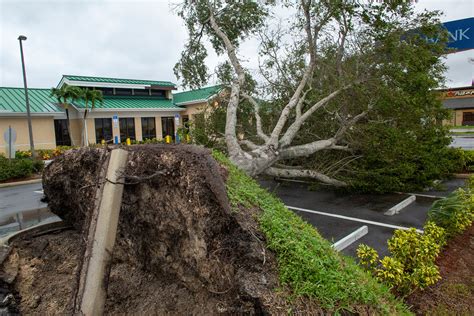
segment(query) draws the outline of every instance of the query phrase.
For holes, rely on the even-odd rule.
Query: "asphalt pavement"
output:
[[[474,137],[472,136],[453,136],[452,134],[452,140],[451,147],[455,147],[462,148],[468,150],[474,150]]]
[[[414,227],[421,230],[427,218],[427,213],[435,199],[417,196],[417,200],[405,208],[398,214],[391,216],[383,215],[386,211],[408,197],[408,194],[388,194],[382,195],[338,193],[330,190],[321,190],[315,191],[309,190],[307,184],[288,182],[279,182],[272,180],[261,180],[260,184],[276,195],[288,206],[307,210],[293,210],[319,230],[322,236],[332,242],[336,242],[364,225],[368,226],[369,233],[342,251],[346,254],[354,257],[359,243],[364,243],[376,249],[381,256],[388,255],[387,241],[392,235],[395,229],[387,226],[397,226],[405,228]],[[455,179],[440,185],[445,189],[441,191],[423,191],[422,194],[429,195],[445,196],[450,192],[463,185],[465,180]],[[315,214],[310,211],[326,213],[328,215]],[[332,215],[344,217],[345,218],[332,217]]]
[[[46,221],[50,220],[57,217],[48,211],[46,203],[40,202],[43,196],[41,183],[31,184],[21,185],[3,188],[0,188],[0,236]]]

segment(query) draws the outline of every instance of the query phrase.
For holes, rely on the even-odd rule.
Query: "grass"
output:
[[[298,216],[286,208],[284,204],[267,191],[259,186],[255,181],[237,168],[221,153],[214,151],[212,156],[229,170],[229,176],[227,180],[227,190],[230,201],[235,211],[240,204],[246,207],[258,206],[262,211],[259,221],[261,230],[265,233],[267,240],[267,246],[276,253],[279,267],[280,281],[283,286],[288,286],[296,297],[304,296],[317,300],[320,306],[331,312],[337,313],[342,310],[356,311],[358,307],[365,306],[380,314],[410,314],[406,306],[392,295],[387,288],[380,284],[357,265],[353,259],[344,256],[336,252],[328,241],[323,238],[313,227]]]
[[[466,125],[464,126],[449,126],[449,129],[472,129],[474,132],[474,126]]]

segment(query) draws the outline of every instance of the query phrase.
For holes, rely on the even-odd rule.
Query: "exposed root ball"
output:
[[[106,307],[108,313],[134,313],[172,312],[182,314],[233,314],[237,313],[258,314],[285,310],[286,303],[273,290],[279,285],[274,255],[266,249],[265,242],[256,222],[256,210],[243,209],[237,213],[231,211],[227,197],[224,180],[226,171],[215,162],[207,150],[191,146],[152,145],[128,147],[129,160],[122,176],[125,185],[113,262],[111,269]],[[68,152],[50,165],[44,173],[44,191],[52,211],[74,227],[85,238],[96,196],[96,189],[105,181],[101,177],[108,154],[106,149],[81,149]]]

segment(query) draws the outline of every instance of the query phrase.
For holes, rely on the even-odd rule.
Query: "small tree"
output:
[[[65,84],[60,88],[51,88],[51,96],[56,98],[61,105],[65,109],[67,120],[67,128],[71,143],[73,146],[75,145],[72,136],[70,126],[69,106],[71,105],[70,102],[73,102],[80,98],[82,92],[80,88]]]
[[[88,146],[88,142],[87,121],[86,121],[89,110],[89,102],[90,104],[90,111],[92,111],[95,107],[97,102],[99,102],[102,106],[103,102],[103,96],[101,91],[93,89],[83,88],[81,91],[80,98],[84,101],[84,105],[83,128],[83,146]]]

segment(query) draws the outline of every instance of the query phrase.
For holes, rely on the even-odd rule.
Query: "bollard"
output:
[[[126,145],[130,146],[131,145],[131,141],[130,138],[127,138],[126,141]]]

